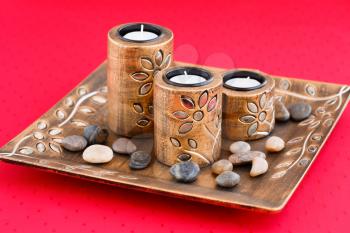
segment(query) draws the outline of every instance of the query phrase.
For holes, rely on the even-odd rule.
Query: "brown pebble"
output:
[[[233,167],[232,163],[228,160],[227,159],[223,159],[221,160],[220,160],[214,163],[211,168],[212,172],[213,173],[218,175],[219,174],[220,174],[225,171],[232,171]]]
[[[113,143],[112,147],[113,151],[117,153],[126,154],[131,154],[137,150],[137,149],[136,145],[129,139],[127,138],[119,138]]]

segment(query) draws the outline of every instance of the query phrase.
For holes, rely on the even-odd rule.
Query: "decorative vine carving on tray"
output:
[[[264,124],[268,125],[270,129],[267,131],[270,131],[273,126],[273,122],[270,122],[267,120],[267,116],[268,112],[273,112],[273,97],[267,100],[267,96],[265,92],[264,94],[260,96],[258,103],[252,102],[247,102],[247,108],[248,112],[247,114],[240,117],[239,120],[240,121],[244,124],[249,124],[248,131],[247,129],[247,134],[250,138],[251,137],[258,134],[261,135],[268,135],[269,133],[270,132],[263,131],[259,131],[259,126]],[[274,115],[271,119],[274,121]]]
[[[85,101],[91,98],[91,100],[97,107],[102,106],[107,102],[105,95],[107,91],[106,87],[102,87],[95,91],[89,92],[86,87],[82,86],[77,89],[76,97],[74,94],[66,98],[63,102],[63,106],[59,107],[54,113],[54,117],[50,123],[50,118],[42,118],[37,122],[33,131],[18,141],[14,147],[11,153],[7,153],[3,155],[9,156],[18,155],[18,154],[29,155],[34,154],[34,152],[41,154],[49,150],[52,154],[60,155],[62,152],[62,148],[60,144],[63,138],[64,125],[70,124],[74,127],[84,127],[88,125],[88,123],[79,119],[73,119],[77,112],[87,115],[96,114],[97,112],[93,107],[87,106],[81,106]],[[35,145],[31,146],[26,145],[21,147],[22,144],[29,139],[32,139],[30,143]],[[75,103],[74,99],[78,99]]]
[[[221,128],[216,128],[217,132],[212,132],[206,124],[201,122],[206,114],[217,114],[215,110],[218,100],[217,95],[210,97],[209,92],[205,89],[200,95],[197,102],[189,96],[182,95],[180,98],[181,105],[186,109],[184,110],[178,110],[170,114],[181,122],[178,129],[179,137],[183,138],[192,130],[194,126],[198,124],[202,126],[207,131],[209,136],[213,139],[214,143],[212,147],[213,151],[217,143],[217,138],[220,133]],[[208,157],[208,156],[196,151],[200,146],[199,142],[191,137],[195,135],[190,135],[186,141],[186,145],[181,145],[179,138],[174,136],[170,137],[170,141],[174,147],[181,147],[184,153],[179,155],[179,160],[189,160],[191,156],[195,156],[209,165],[212,161],[213,163],[212,158]],[[214,118],[217,119],[218,117]]]
[[[286,175],[288,171],[297,165],[302,166],[308,165],[310,161],[309,155],[315,154],[318,150],[325,136],[322,131],[323,128],[328,128],[332,127],[335,121],[335,117],[334,115],[340,108],[343,101],[343,95],[350,90],[350,87],[346,86],[342,86],[339,91],[339,92],[333,95],[322,97],[316,97],[317,91],[315,86],[311,84],[306,84],[305,89],[306,95],[288,91],[289,86],[282,79],[279,85],[285,88],[283,89],[280,88],[276,89],[276,93],[283,95],[295,97],[301,99],[307,100],[310,102],[318,102],[322,101],[324,104],[316,108],[310,117],[299,123],[297,127],[301,127],[305,128],[306,136],[301,135],[291,139],[286,142],[286,146],[293,146],[290,150],[284,152],[284,156],[290,158],[276,165],[274,168],[276,172],[272,174],[271,178],[276,179],[280,178]]]
[[[63,102],[64,106],[60,107],[54,112],[55,118],[52,123],[50,122],[49,118],[43,118],[38,121],[33,131],[19,140],[14,146],[12,151],[7,153],[0,153],[5,156],[18,156],[33,160],[40,164],[45,165],[57,166],[61,167],[66,171],[85,171],[90,172],[94,175],[99,177],[116,176],[119,178],[129,180],[135,180],[139,178],[133,176],[120,174],[119,172],[94,166],[82,164],[74,165],[69,165],[53,159],[47,159],[33,156],[35,153],[42,154],[48,150],[58,155],[62,153],[62,149],[60,144],[63,138],[64,126],[68,125],[79,128],[89,125],[86,121],[78,119],[73,119],[76,115],[79,112],[86,115],[98,113],[98,110],[91,111],[87,111],[83,109],[95,109],[89,106],[81,106],[89,98],[98,109],[107,103],[106,93],[108,87],[104,86],[95,91],[89,92],[86,87],[81,87],[77,89],[77,96],[72,95],[66,98]],[[26,145],[22,146],[28,139],[32,139],[29,143],[36,145],[33,147]],[[74,99],[78,99],[75,103]]]
[[[155,54],[153,59],[149,57],[143,56],[140,60],[142,71],[137,71],[131,74],[130,75],[133,80],[140,83],[140,88],[139,86],[138,94],[140,97],[145,96],[152,95],[153,91],[153,80],[156,75],[160,71],[169,67],[171,62],[171,56],[170,52],[166,57],[163,50],[158,50]],[[153,114],[153,103],[151,98],[149,102],[144,106],[140,103],[133,103],[132,107],[136,113],[141,115],[139,119],[137,120],[136,125],[140,127],[144,127],[148,126],[151,121]]]

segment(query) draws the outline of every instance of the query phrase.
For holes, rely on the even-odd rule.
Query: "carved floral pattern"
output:
[[[142,70],[135,72],[129,75],[133,80],[140,83],[138,90],[138,94],[140,97],[145,96],[152,95],[153,91],[153,79],[157,74],[160,71],[169,67],[171,62],[171,54],[165,55],[163,50],[158,50],[155,54],[153,58],[145,56],[141,57],[140,61]],[[145,127],[149,125],[153,116],[153,103],[151,99],[150,101],[143,106],[142,103],[133,103],[132,107],[136,113],[140,115],[139,119],[137,120],[136,125],[140,127]]]
[[[247,106],[248,114],[240,117],[239,119],[242,123],[246,124],[250,124],[249,125],[247,132],[247,136],[251,137],[257,134],[266,135],[270,134],[268,133],[270,132],[263,131],[259,131],[259,129],[260,125],[267,124],[271,127],[272,127],[272,123],[266,120],[267,114],[268,112],[273,110],[273,97],[271,97],[268,101],[266,93],[265,93],[260,96],[258,103],[252,102],[247,102]]]
[[[220,128],[219,130],[218,128],[216,134],[215,134],[209,130],[208,126],[201,122],[206,114],[214,113],[211,114],[218,114],[214,111],[217,105],[217,95],[210,97],[207,90],[201,93],[197,101],[195,101],[192,97],[183,95],[180,98],[180,104],[186,109],[174,111],[171,115],[181,122],[178,129],[179,137],[183,138],[191,131],[196,124],[203,124],[205,129],[214,140],[213,150],[217,142],[217,135],[219,135]],[[209,164],[211,159],[207,156],[198,152],[194,153],[192,152],[199,147],[199,143],[193,138],[188,138],[186,141],[186,145],[182,145],[179,139],[175,137],[170,137],[170,141],[174,147],[183,147],[183,153],[179,155],[179,160],[186,160],[191,159],[192,155],[200,159]],[[215,122],[220,121],[217,116]],[[185,149],[189,148],[190,150]]]

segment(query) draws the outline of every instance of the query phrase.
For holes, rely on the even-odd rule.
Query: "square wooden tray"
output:
[[[60,142],[63,137],[72,134],[81,134],[86,124],[96,124],[105,125],[107,112],[106,107],[106,63],[103,63],[86,79],[46,113],[16,137],[0,149],[0,159],[4,161],[41,168],[59,173],[133,189],[230,207],[268,211],[272,212],[281,210],[286,204],[303,178],[339,119],[349,100],[349,86],[272,76],[276,79],[276,96],[288,103],[304,101],[311,104],[313,108],[313,115],[302,123],[290,122],[282,124],[278,124],[272,134],[282,137],[287,143],[285,150],[280,153],[267,156],[269,171],[260,177],[254,178],[249,177],[249,166],[235,167],[234,170],[241,175],[241,183],[233,189],[222,189],[215,186],[215,178],[211,173],[209,168],[202,169],[197,181],[191,184],[181,184],[173,180],[169,173],[169,168],[154,160],[147,169],[138,171],[130,170],[128,166],[128,156],[122,155],[116,155],[111,163],[103,165],[92,165],[85,163],[81,157],[81,153],[72,153],[61,149]],[[139,149],[152,151],[152,139],[132,138]],[[264,151],[264,143],[266,139],[251,142],[252,149]],[[224,139],[221,156],[225,159],[229,154],[228,147],[231,142]],[[110,146],[117,137],[111,133],[107,143]],[[226,70],[209,67],[212,72],[222,72]],[[176,65],[188,65],[177,61]]]

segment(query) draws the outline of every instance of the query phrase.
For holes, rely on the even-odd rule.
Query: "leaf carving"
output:
[[[283,177],[287,172],[288,171],[284,170],[273,174],[271,177],[271,178],[276,179]]]
[[[83,121],[78,119],[75,119],[71,121],[72,124],[78,127],[84,127],[88,126],[88,123],[87,123]]]
[[[161,66],[163,59],[163,52],[162,50],[158,50],[155,56],[155,61],[158,66]]]
[[[196,149],[197,147],[197,142],[193,139],[188,139],[188,143],[191,148]]]
[[[49,130],[49,134],[53,136],[57,135],[62,133],[62,129],[58,128],[53,128]]]
[[[65,110],[58,109],[55,114],[56,116],[59,120],[63,120],[65,118],[66,114],[64,111]]]
[[[337,102],[338,98],[339,97],[335,97],[335,98],[330,99],[325,102],[325,104],[329,106],[333,105]]]
[[[138,113],[142,113],[143,111],[143,106],[142,108],[141,104],[137,103],[134,103],[133,106],[134,110]]]
[[[302,121],[297,125],[302,126],[303,126],[311,124],[315,119],[315,117],[316,116],[312,115],[310,117]]]
[[[180,147],[181,145],[180,141],[178,139],[171,137],[170,136],[170,140],[172,144],[176,147]]]
[[[162,65],[163,70],[164,69],[169,67],[171,62],[171,54],[168,54],[164,60],[164,61]]]
[[[144,84],[140,87],[139,94],[141,95],[145,95],[149,93],[151,91],[152,87],[152,82],[149,82]]]
[[[186,112],[182,111],[177,111],[173,113],[173,117],[174,116],[178,119],[185,119],[189,117],[189,116]]]
[[[141,59],[141,64],[144,69],[149,70],[150,70],[150,71],[154,69],[154,66],[152,62],[149,58],[144,57],[142,58]]]
[[[290,156],[298,154],[302,151],[302,147],[297,147],[295,148],[294,148],[290,150],[285,153],[286,156]]]
[[[244,123],[249,124],[255,121],[256,117],[252,115],[244,115],[246,116],[242,116],[240,119],[241,122]]]
[[[289,161],[291,160],[287,161],[281,163],[277,165],[276,166],[275,168],[277,169],[289,167],[293,162],[294,161]]]
[[[95,96],[94,96],[91,98],[94,103],[100,105],[102,105],[106,103],[107,101],[107,99],[106,98],[102,96],[97,95]]]
[[[55,143],[49,143],[49,146],[51,150],[57,153],[61,153],[61,147]]]
[[[255,103],[251,102],[248,102],[247,106],[249,111],[253,113],[258,113],[258,107]]]
[[[289,142],[288,140],[286,144],[293,144],[301,142],[304,138],[305,137],[297,137],[292,139],[289,140]]]
[[[43,130],[47,128],[47,123],[43,121],[41,121],[37,123],[37,128],[41,130]]]
[[[36,147],[39,152],[43,152],[47,149],[46,148],[44,144],[40,142],[41,143],[38,143],[37,142]]]
[[[316,87],[314,85],[308,84],[307,83],[306,89],[305,89],[307,94],[309,94],[311,96],[315,96],[316,92]]]
[[[255,134],[257,130],[258,126],[258,122],[254,122],[256,123],[251,124],[249,127],[247,132],[248,136],[251,136]]]
[[[208,91],[204,91],[200,96],[198,102],[200,108],[201,108],[207,103],[208,99]]]
[[[265,94],[261,95],[259,103],[261,108],[263,109],[265,107],[266,103],[266,94],[264,93]]]
[[[193,125],[193,122],[186,122],[184,123],[180,126],[178,131],[179,131],[180,134],[184,134],[188,132],[192,129]]]
[[[217,102],[217,95],[215,95],[215,96],[211,98],[207,106],[207,111],[209,112],[213,110],[216,106]]]
[[[143,72],[138,72],[131,74],[131,76],[134,80],[138,81],[142,81],[146,80],[149,76],[147,73]]]
[[[146,118],[143,118],[137,121],[137,125],[141,126],[139,127],[144,127],[150,124],[150,120]]]
[[[188,109],[193,109],[195,106],[195,104],[192,98],[187,96],[182,95],[181,98],[182,105]]]
[[[87,106],[83,106],[79,108],[79,111],[86,114],[91,114],[95,113],[95,109],[91,107]]]
[[[25,147],[23,148],[22,148],[18,151],[22,154],[29,155],[33,153],[35,151],[31,148],[29,147]]]

